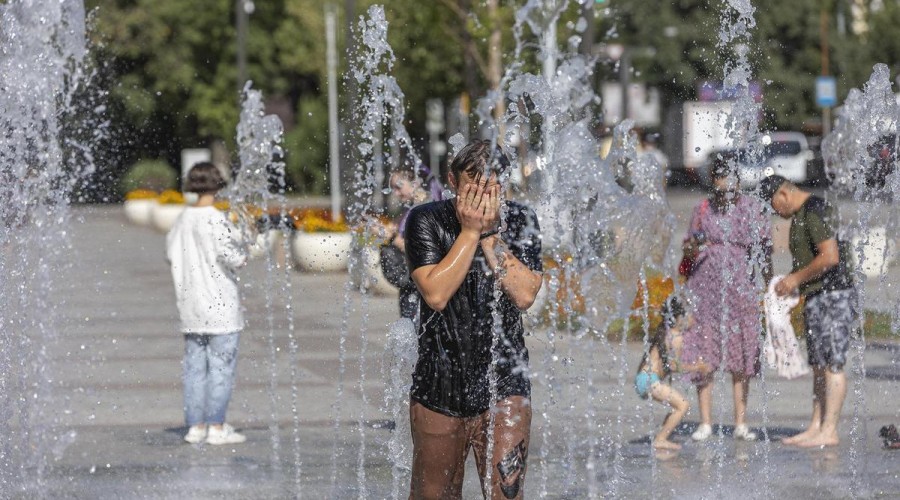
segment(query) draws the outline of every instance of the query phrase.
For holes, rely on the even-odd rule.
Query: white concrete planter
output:
[[[380,259],[380,251],[378,247],[372,246],[366,246],[361,249],[360,258],[368,283],[367,289],[378,295],[395,296],[399,295],[399,290],[388,282],[384,276],[381,268]]]
[[[133,224],[148,227],[153,223],[151,219],[153,207],[159,204],[155,199],[150,198],[148,199],[142,199],[126,200],[123,205],[125,216],[127,220]]]
[[[291,244],[293,258],[300,269],[306,271],[334,272],[347,270],[350,251],[353,239],[353,235],[349,232],[330,232],[308,233],[301,231],[296,231]]]
[[[894,257],[894,246],[892,241],[887,237],[886,227],[873,227],[868,230],[867,236],[858,236],[853,238],[851,244],[851,252],[855,267],[862,270],[868,278],[872,278],[880,276],[886,272]],[[858,248],[862,244],[862,256],[859,255]]]
[[[171,229],[178,217],[184,210],[186,206],[182,204],[156,204],[151,211],[151,216],[152,226],[160,232],[166,233]]]

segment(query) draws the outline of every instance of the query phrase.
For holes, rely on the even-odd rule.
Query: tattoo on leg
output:
[[[506,498],[511,499],[516,497],[520,490],[525,473],[528,451],[524,440],[523,440],[506,454],[497,464],[497,468],[500,478],[500,488]]]

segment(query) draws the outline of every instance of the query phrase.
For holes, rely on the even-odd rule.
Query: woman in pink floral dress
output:
[[[746,407],[749,390],[749,379],[758,373],[760,365],[759,358],[762,327],[760,304],[770,272],[771,222],[761,203],[755,197],[739,194],[736,158],[722,154],[714,162],[712,170],[713,194],[694,209],[685,245],[686,250],[696,249],[695,265],[686,286],[693,303],[694,324],[684,334],[684,361],[688,363],[707,362],[716,372],[719,368],[731,373],[733,386],[735,439],[756,440],[756,434],[750,431],[745,421]],[[707,375],[694,374],[691,379],[697,385],[701,424],[691,437],[699,441],[707,439],[712,433],[712,405],[714,372]]]

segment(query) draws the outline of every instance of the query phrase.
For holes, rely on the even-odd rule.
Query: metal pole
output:
[[[619,62],[619,70],[620,84],[622,88],[622,120],[625,120],[629,118],[630,110],[629,94],[631,62],[631,50],[629,47],[625,47]]]
[[[551,18],[544,32],[543,46],[544,45],[543,71],[546,82],[552,86],[556,75],[557,33],[555,19]],[[548,119],[543,122],[542,147],[545,159],[549,153],[550,139],[550,130],[553,125]]]
[[[357,168],[355,147],[358,141],[353,120],[353,113],[356,108],[358,86],[355,78],[349,77],[344,79],[342,102],[343,107],[342,122],[339,141],[340,145],[340,160],[341,170],[339,180],[342,195],[353,204],[360,200],[356,190],[356,180],[353,175]],[[356,57],[356,41],[353,33],[360,18],[356,14],[356,0],[344,0],[344,43],[342,51],[347,62],[345,67],[348,71]]]
[[[556,72],[557,34],[556,23],[551,21],[548,25],[544,33],[544,49],[543,70],[545,79],[548,83],[552,83],[554,77]]]
[[[376,188],[382,194],[380,195],[373,193],[373,198],[379,201],[379,206],[384,209],[387,205],[387,194],[383,191],[386,187],[386,179],[387,175],[384,167],[383,136],[383,125],[379,122],[374,131],[375,137],[374,136],[373,162]]]
[[[595,29],[594,8],[595,2],[585,2],[582,7],[582,11],[581,15],[587,22],[587,26],[582,36],[582,39],[580,47],[580,53],[589,56],[593,53],[595,34]]]
[[[239,96],[243,89],[248,79],[247,72],[247,64],[246,43],[248,27],[248,13],[245,4],[247,0],[236,0],[235,5],[236,12],[237,46],[237,59],[238,79],[237,84]]]
[[[823,8],[820,14],[820,39],[821,61],[822,76],[829,76],[830,70],[829,37],[828,27],[829,19],[828,12]],[[822,138],[831,132],[831,110],[829,106],[824,106],[822,112]]]
[[[336,13],[333,4],[326,4],[325,11],[328,96],[329,138],[331,208],[333,221],[339,220],[341,216],[341,197],[339,163],[338,110],[337,76],[336,23]]]

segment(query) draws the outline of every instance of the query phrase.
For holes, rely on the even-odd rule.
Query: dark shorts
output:
[[[834,371],[841,370],[846,362],[846,356],[851,336],[857,331],[859,318],[858,298],[856,290],[852,288],[821,293],[807,297],[804,309],[806,328],[806,339],[810,365],[816,367],[826,367]]]

